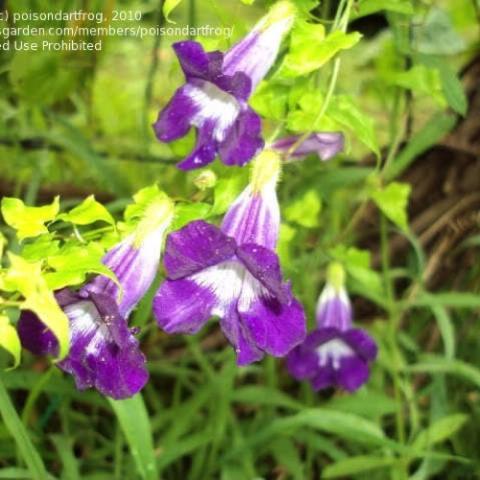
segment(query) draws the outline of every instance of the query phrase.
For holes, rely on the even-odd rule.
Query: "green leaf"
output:
[[[306,191],[303,196],[295,200],[286,207],[285,212],[285,217],[288,221],[296,223],[307,228],[313,228],[319,225],[318,217],[321,210],[321,200],[318,194],[315,190],[311,189]]]
[[[214,194],[214,203],[211,211],[211,215],[218,215],[223,213],[228,209],[238,196],[245,186],[245,178],[241,175],[235,175],[227,178],[223,178],[218,181],[215,187]]]
[[[374,123],[371,117],[360,111],[352,97],[345,95],[340,95],[332,98],[327,113],[330,117],[341,125],[349,129],[355,134],[357,138],[378,156],[379,150]]]
[[[48,272],[44,276],[49,286],[53,291],[70,285],[77,285],[83,283],[88,273],[94,273],[106,276],[116,283],[118,282],[114,273],[107,267],[103,264],[102,259],[104,255],[104,249],[97,243],[92,242],[86,245],[71,245],[67,244],[58,254],[49,256],[47,260],[48,265],[56,272]]]
[[[408,217],[407,215],[408,201],[411,191],[411,186],[406,183],[392,182],[387,187],[372,191],[370,196],[384,215],[404,231],[408,231]]]
[[[431,309],[436,319],[439,330],[441,335],[445,350],[445,357],[453,359],[455,355],[455,330],[452,321],[448,312],[445,308],[439,305],[432,305]]]
[[[392,180],[402,173],[418,156],[434,145],[446,134],[453,128],[456,122],[456,116],[451,114],[435,114],[423,127],[423,128],[412,137],[405,147],[390,165],[386,172],[386,179]]]
[[[137,470],[141,478],[145,480],[158,480],[159,476],[157,471],[157,467],[150,423],[147,410],[141,394],[138,394],[131,398],[123,400],[118,400],[108,399],[115,413],[129,445],[131,454],[135,462]]]
[[[360,473],[376,469],[389,467],[395,463],[397,459],[383,456],[382,457],[376,456],[368,456],[357,456],[343,459],[325,467],[322,473],[322,478],[328,479],[329,478],[333,478],[349,476]]]
[[[441,373],[450,374],[469,381],[476,385],[477,388],[480,388],[480,369],[477,368],[465,362],[455,359],[446,359],[448,358],[432,355],[426,355],[421,358],[419,363],[412,365],[406,368],[407,371],[416,372],[423,372],[428,374]]]
[[[16,198],[4,197],[1,203],[1,211],[6,223],[17,231],[17,235],[20,240],[30,237],[34,237],[49,232],[44,223],[53,221],[58,213],[59,209],[59,197],[55,198],[52,204],[39,207],[26,206],[22,200]]]
[[[426,292],[421,293],[413,300],[412,304],[415,306],[426,306],[433,307],[438,306],[460,308],[467,308],[474,309],[480,307],[480,294],[476,294],[468,292],[462,292],[450,291],[448,292],[441,292],[433,294]]]
[[[414,11],[412,4],[410,0],[363,0],[358,3],[358,9],[354,9],[352,17],[356,19],[365,16],[384,10],[407,15],[413,15]]]
[[[52,332],[58,340],[59,346],[59,358],[62,359],[68,354],[69,344],[69,323],[68,319],[57,303],[52,292],[48,287],[46,281],[42,275],[40,262],[35,263],[31,263],[16,255],[9,253],[9,258],[11,265],[2,279],[0,288],[9,291],[18,291],[25,298],[21,305],[21,309],[33,311]]]
[[[3,379],[0,377],[0,413],[2,417],[4,425],[14,439],[21,455],[33,479],[51,479],[46,470],[41,457],[30,439],[29,434],[18,415],[16,410],[4,385]]]
[[[468,418],[468,416],[464,414],[453,414],[442,418],[429,425],[428,428],[420,432],[415,439],[412,446],[415,450],[423,450],[435,444],[443,442],[454,435],[464,425]]]
[[[280,85],[271,81],[269,82],[262,82],[249,101],[254,110],[263,117],[280,121],[286,116],[288,103],[290,95],[291,87],[284,85]]]
[[[170,15],[173,10],[180,4],[182,0],[165,0],[163,4],[163,13],[166,20],[171,23],[177,23],[170,19]]]
[[[303,480],[305,477],[303,464],[298,450],[293,441],[284,437],[280,437],[272,442],[270,449],[272,451],[280,470],[285,470],[291,474],[293,479],[298,480]]]
[[[21,356],[21,346],[19,338],[16,329],[11,325],[7,316],[0,315],[0,346],[9,352],[13,356],[14,362],[12,368],[15,368],[19,365]]]
[[[439,77],[444,97],[451,108],[456,112],[463,116],[466,114],[468,106],[468,101],[461,82],[454,70],[440,57],[432,55],[424,55],[417,55],[418,60],[429,67],[437,69],[439,73]]]
[[[194,220],[198,220],[207,218],[210,214],[212,206],[205,203],[199,202],[197,203],[189,203],[177,204],[175,207],[175,215],[174,220],[171,225],[171,230],[175,231],[181,228],[190,222]]]
[[[454,55],[465,51],[465,41],[454,29],[450,15],[442,9],[436,7],[428,8],[427,16],[423,17],[417,26],[412,32],[413,36],[412,44],[416,46],[417,51],[425,54],[444,55]]]
[[[295,26],[291,34],[290,50],[284,59],[279,75],[286,77],[294,77],[307,74],[321,67],[337,54],[341,50],[349,49],[356,45],[361,38],[361,34],[357,32],[345,33],[341,31],[337,30],[325,37],[325,29],[322,24],[311,24],[304,21],[299,21]]]
[[[103,221],[111,225],[114,225],[115,221],[109,212],[103,205],[96,201],[93,195],[88,197],[80,204],[67,213],[58,216],[59,219],[79,225],[87,225],[99,221]]]

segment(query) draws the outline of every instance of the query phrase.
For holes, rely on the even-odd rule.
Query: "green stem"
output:
[[[2,380],[0,372],[0,412],[6,427],[14,439],[25,462],[33,478],[37,480],[47,480],[49,477],[42,460],[39,454],[33,445],[23,424],[14,406]]]

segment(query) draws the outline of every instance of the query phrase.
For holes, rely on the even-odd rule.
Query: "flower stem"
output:
[[[49,477],[42,460],[39,454],[33,445],[23,424],[13,404],[1,377],[3,373],[0,373],[0,413],[6,427],[14,439],[25,462],[31,474],[32,478],[40,480],[45,480]]]

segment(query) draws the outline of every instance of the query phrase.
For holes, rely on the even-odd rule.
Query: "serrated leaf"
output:
[[[318,194],[315,190],[311,189],[304,193],[300,198],[296,199],[285,208],[285,217],[288,221],[296,223],[307,228],[313,228],[319,225],[318,217],[321,210],[321,200]]]
[[[42,274],[40,262],[35,263],[31,263],[22,258],[11,253],[9,253],[10,266],[2,279],[1,289],[13,292],[17,291],[25,298],[20,307],[23,310],[30,310],[35,313],[46,326],[50,329],[57,339],[59,344],[59,358],[62,359],[68,354],[69,342],[69,323],[68,319],[57,303],[53,293],[48,287],[47,283]]]
[[[249,101],[254,110],[262,116],[266,118],[277,120],[281,120],[286,116],[288,103],[291,93],[291,87],[284,85],[280,85],[271,81],[269,82],[262,82]]]
[[[429,425],[428,428],[420,432],[414,440],[412,447],[417,450],[422,450],[432,445],[443,442],[454,435],[459,430],[460,430],[467,420],[468,416],[464,414],[454,414],[442,418]]]
[[[278,75],[288,77],[294,77],[307,74],[323,66],[341,50],[349,49],[356,45],[361,38],[361,34],[357,32],[346,33],[338,30],[331,33],[325,37],[325,28],[320,24],[311,24],[304,21],[300,21],[295,26],[291,34],[290,50],[284,59]]]
[[[214,203],[211,211],[211,215],[218,215],[224,213],[236,199],[245,186],[245,181],[242,175],[235,175],[227,178],[223,178],[218,181],[215,187],[214,194]]]
[[[59,197],[57,196],[51,204],[39,207],[26,206],[23,201],[16,198],[6,197],[2,198],[1,207],[2,214],[6,223],[17,231],[17,235],[20,240],[31,237],[33,237],[49,232],[45,224],[54,220],[59,210]]]
[[[98,244],[93,242],[86,245],[68,245],[61,250],[58,254],[49,256],[47,260],[48,265],[56,272],[48,272],[44,276],[49,286],[53,291],[71,285],[79,285],[85,281],[87,274],[93,273],[105,276],[114,282],[119,283],[114,273],[101,262],[104,255],[104,249]]]
[[[387,187],[372,191],[370,196],[379,208],[385,215],[388,218],[400,228],[404,231],[408,231],[408,219],[407,212],[408,202],[411,191],[411,187],[408,183],[392,182]]]
[[[79,225],[87,225],[99,221],[103,221],[111,225],[114,225],[115,221],[107,209],[100,203],[96,201],[94,196],[92,195],[88,197],[80,204],[67,213],[59,215],[58,218],[64,221]]]
[[[165,0],[163,4],[163,13],[166,20],[171,23],[177,23],[170,19],[170,15],[175,8],[180,4],[182,0]]]
[[[13,366],[10,368],[15,368],[19,365],[21,356],[21,346],[19,338],[16,330],[10,323],[8,317],[0,314],[0,346],[9,352],[13,356],[14,362]]]
[[[175,216],[170,228],[174,231],[180,229],[188,223],[195,220],[199,220],[207,218],[210,214],[212,206],[206,203],[198,202],[199,203],[183,204],[177,204],[175,208]]]

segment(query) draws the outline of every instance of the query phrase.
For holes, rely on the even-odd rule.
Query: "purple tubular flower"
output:
[[[352,327],[352,309],[346,292],[341,283],[329,282],[320,296],[317,308],[317,328],[309,334],[303,343],[290,352],[287,359],[287,367],[293,377],[299,380],[309,380],[314,390],[318,390],[338,386],[350,392],[357,391],[369,378],[369,362],[375,360],[377,353],[377,347],[375,342],[365,331]],[[338,264],[332,264],[330,272],[342,272],[340,276],[344,275]]]
[[[131,311],[145,294],[153,281],[158,268],[163,237],[173,215],[173,205],[166,195],[160,194],[146,210],[135,232],[106,253],[102,261],[116,276],[119,284],[104,276],[98,275],[76,292],[66,288],[55,293],[57,301],[69,320],[70,334],[70,348],[68,356],[57,364],[61,369],[74,376],[77,388],[82,389],[93,387],[103,394],[116,399],[126,398],[134,395],[144,386],[148,379],[145,357],[141,351],[133,330],[129,328],[127,318]],[[57,355],[58,343],[53,334],[33,312],[22,312],[18,325],[22,345],[36,355]]]
[[[77,388],[81,390],[93,387],[103,394],[116,399],[128,398],[138,392],[148,380],[148,373],[145,366],[145,358],[139,348],[139,344],[129,328],[126,321],[119,313],[117,305],[111,296],[93,293],[81,295],[64,288],[56,293],[56,299],[69,319],[70,333],[70,350],[68,356],[56,364],[64,371],[74,376]],[[18,325],[18,331],[23,346],[37,355],[58,355],[58,342],[52,332],[31,312],[22,313]]]
[[[261,134],[261,122],[259,116],[246,104],[249,97],[260,80],[265,76],[275,60],[284,33],[289,30],[293,20],[292,8],[288,2],[282,1],[241,41],[225,54],[219,51],[205,52],[199,43],[192,41],[182,41],[173,45],[186,79],[186,83],[176,91],[172,99],[160,113],[156,122],[153,126],[158,139],[163,142],[170,142],[186,135],[191,127],[195,127],[197,131],[196,145],[188,157],[178,164],[179,169],[188,170],[198,168],[213,162],[217,152],[225,165],[243,166],[254,157],[264,144]]]
[[[278,202],[275,193],[275,185],[280,164],[278,156],[269,152],[264,152],[255,160],[251,183],[228,211],[220,228],[201,221],[192,222],[180,230],[170,234],[167,239],[164,263],[167,273],[167,280],[162,284],[155,297],[153,307],[159,326],[169,333],[197,333],[212,315],[220,317],[220,326],[236,352],[238,365],[245,365],[261,359],[265,353],[275,356],[284,356],[305,338],[305,319],[302,305],[293,297],[289,283],[283,282],[278,257],[274,252],[279,224]]]
[[[292,158],[300,158],[313,153],[317,154],[320,159],[325,161],[330,159],[344,149],[344,137],[342,133],[338,132],[316,132],[311,134],[298,145],[288,156]],[[273,144],[271,148],[281,153],[287,153],[296,143],[302,136],[297,135],[280,139]]]

